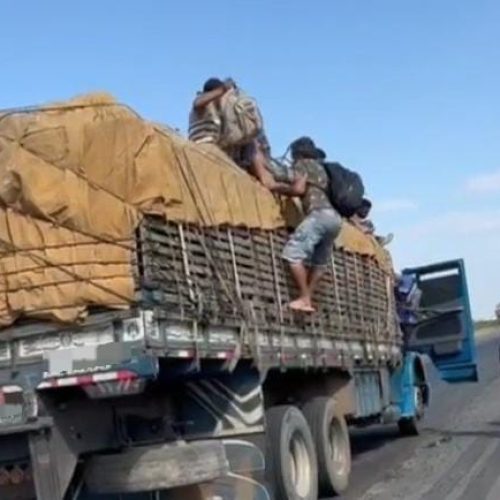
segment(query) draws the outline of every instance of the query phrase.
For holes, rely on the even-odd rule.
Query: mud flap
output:
[[[77,463],[78,456],[73,454],[62,437],[54,427],[48,426],[38,430],[30,432],[28,438],[29,447],[37,500],[63,500],[67,489],[73,476]]]

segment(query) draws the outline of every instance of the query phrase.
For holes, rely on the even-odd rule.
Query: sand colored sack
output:
[[[116,308],[128,307],[134,296],[134,283],[132,271],[132,241],[123,240],[112,243],[105,243],[84,235],[8,209],[0,211],[0,325],[10,324],[19,316],[43,318],[67,322],[73,322],[84,317],[89,305],[105,305]]]

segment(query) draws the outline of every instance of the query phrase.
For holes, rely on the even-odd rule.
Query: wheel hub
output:
[[[290,470],[292,482],[298,495],[305,497],[309,494],[311,487],[311,466],[310,459],[307,447],[303,437],[299,433],[295,433],[290,440],[290,451],[289,455],[290,465]]]
[[[346,458],[348,445],[345,441],[343,432],[339,422],[335,419],[330,423],[329,431],[330,455],[335,466],[335,470],[341,475],[345,472],[347,465],[347,460]]]

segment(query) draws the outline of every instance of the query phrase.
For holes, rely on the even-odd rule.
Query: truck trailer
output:
[[[266,206],[275,215],[281,204],[219,154],[188,143],[164,127],[146,123],[126,108],[125,113],[102,113],[119,105],[94,99],[38,108],[11,110],[0,115],[0,138],[8,156],[0,159],[3,210],[0,237],[5,252],[0,259],[5,306],[0,333],[0,499],[89,500],[179,498],[297,499],[314,500],[343,492],[348,487],[351,464],[349,426],[396,424],[404,435],[416,435],[432,394],[426,375],[429,358],[448,383],[477,381],[473,331],[464,265],[461,259],[402,271],[422,294],[410,322],[398,310],[396,280],[388,252],[346,222],[315,299],[319,310],[313,314],[297,314],[286,307],[295,289],[281,256],[291,225],[263,215]],[[178,175],[174,180],[154,175],[163,146]],[[128,160],[134,165],[134,183],[117,187],[113,176],[126,171]],[[184,186],[169,204],[161,182],[178,183]],[[89,190],[86,201],[76,202],[71,190],[82,181]],[[128,222],[131,234],[119,234],[115,206]],[[216,196],[207,194],[216,173],[225,187]],[[126,148],[143,132],[151,135],[129,154]],[[142,176],[148,176],[147,196],[136,195]],[[70,192],[60,206],[53,201],[63,192]],[[224,215],[218,197],[224,199],[230,216]],[[38,174],[50,177],[44,186],[37,179]],[[256,202],[251,214],[236,218]],[[259,225],[248,222],[253,216],[265,222]],[[79,217],[85,210],[98,216]],[[102,225],[102,232],[87,229]]]

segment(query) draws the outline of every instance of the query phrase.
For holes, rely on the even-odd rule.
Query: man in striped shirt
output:
[[[217,78],[210,78],[204,85],[203,90],[196,98],[190,115],[189,134],[189,139],[197,143],[211,143],[219,145],[224,125],[220,105],[221,98],[231,89],[235,87],[235,83],[230,79],[223,81]],[[246,144],[226,148],[222,148],[235,163],[258,179],[267,189],[273,189],[276,184],[272,175],[267,167],[267,155],[270,149],[263,129],[257,137]]]
[[[193,103],[192,109],[189,119],[189,139],[196,143],[209,143],[218,144],[221,133],[220,102],[220,98],[231,88],[230,82],[224,82],[216,78],[211,78],[205,82],[202,92],[199,92]]]

